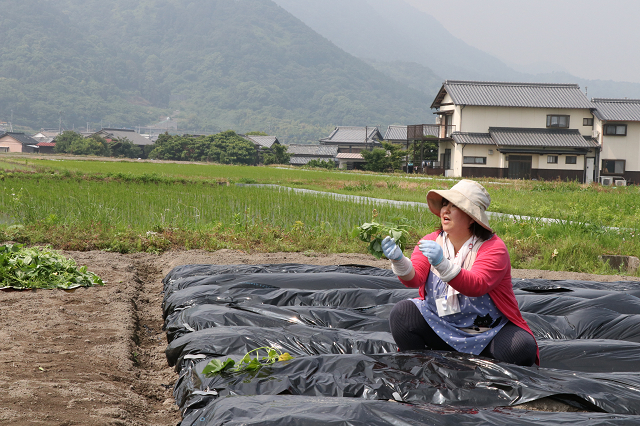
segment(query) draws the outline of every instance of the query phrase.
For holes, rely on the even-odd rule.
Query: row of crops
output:
[[[339,200],[335,197],[296,193],[284,189],[213,185],[139,184],[132,183],[65,180],[55,181],[55,185],[49,185],[33,180],[22,180],[19,185],[0,193],[0,206],[11,214],[19,223],[30,223],[50,217],[62,224],[77,225],[99,223],[105,226],[128,227],[144,231],[150,230],[157,226],[193,229],[205,229],[218,224],[237,227],[262,225],[285,228],[289,228],[297,223],[338,235],[350,232],[354,227],[371,218],[374,207],[380,217],[389,220],[398,217],[403,217],[421,228],[432,229],[436,223],[434,215],[426,214],[424,207],[375,205],[370,201],[355,201]]]

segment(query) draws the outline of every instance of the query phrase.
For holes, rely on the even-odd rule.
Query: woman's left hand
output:
[[[430,240],[420,240],[418,247],[422,254],[427,257],[431,265],[436,266],[440,264],[444,258],[442,247],[434,241]]]

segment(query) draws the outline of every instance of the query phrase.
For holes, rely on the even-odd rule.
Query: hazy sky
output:
[[[415,7],[432,15],[453,35],[469,44],[495,56],[512,66],[536,64],[541,72],[564,70],[581,78],[621,81],[640,82],[640,0],[469,0],[403,0]]]

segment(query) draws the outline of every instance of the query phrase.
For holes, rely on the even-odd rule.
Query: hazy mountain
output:
[[[393,79],[337,47],[270,0],[211,0],[204,2],[188,0],[114,0],[107,2],[95,0],[25,0],[18,2],[0,0],[3,12],[0,18],[0,120],[6,122],[12,112],[14,124],[28,125],[33,128],[57,126],[60,119],[65,127],[84,127],[87,122],[126,126],[147,125],[163,115],[179,121],[179,129],[212,131],[233,129],[241,132],[255,130],[270,131],[287,142],[309,142],[324,136],[336,125],[377,125],[419,123],[431,120],[430,101],[423,93]]]
[[[397,62],[413,62],[432,70],[432,91],[437,91],[444,79],[498,81],[578,83],[583,89],[588,86],[588,96],[593,97],[621,97],[640,98],[640,84],[581,79],[564,72],[552,64],[533,64],[519,67],[516,71],[497,58],[469,45],[451,34],[432,16],[416,9],[401,0],[286,0],[274,1],[341,48],[357,57],[376,60],[376,68],[391,76],[398,81],[406,82],[414,78],[410,75],[403,76],[404,70],[415,75],[415,69],[395,66]]]
[[[451,35],[436,19],[429,15],[419,11],[400,0],[350,0],[346,2],[342,0],[274,0],[274,1],[341,48],[357,57],[372,58],[389,62],[394,61],[415,62],[431,69],[434,73],[447,79],[503,80],[516,78],[520,75],[498,59],[467,44]]]

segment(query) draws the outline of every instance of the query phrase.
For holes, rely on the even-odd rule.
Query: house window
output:
[[[0,152],[9,152],[9,147],[4,147],[0,146]]]
[[[602,160],[602,174],[623,174],[625,170],[625,160]]]
[[[577,164],[577,156],[566,156],[565,159],[565,164]]]
[[[627,132],[627,125],[625,124],[608,124],[604,126],[604,133],[605,135],[626,136]]]
[[[570,127],[569,126],[569,115],[547,115],[547,127],[566,128]]]
[[[556,155],[548,155],[547,158],[547,163],[556,164],[558,163],[558,156]]]
[[[593,118],[583,118],[583,126],[593,126]]]
[[[486,164],[486,157],[485,157],[463,156],[463,163],[466,164]]]

